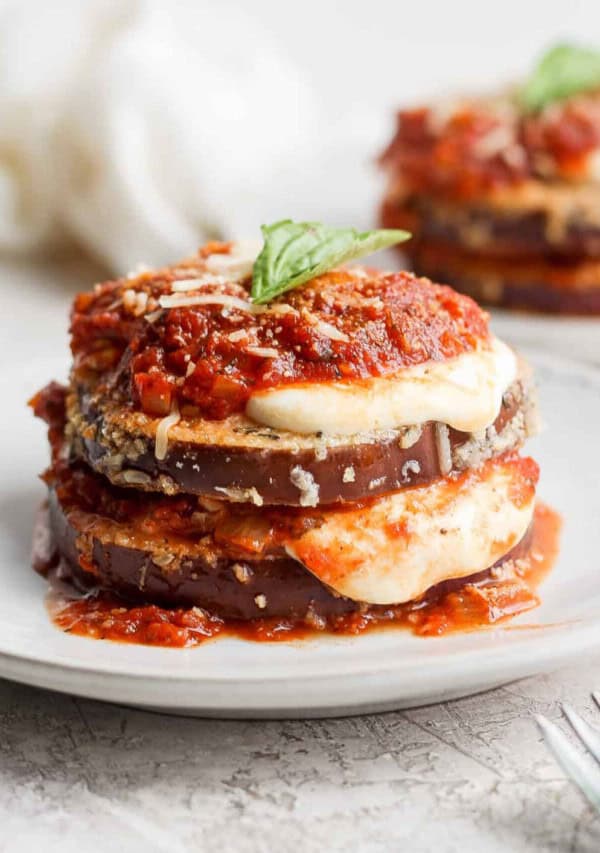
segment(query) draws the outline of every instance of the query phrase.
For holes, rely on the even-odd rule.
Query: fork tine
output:
[[[600,810],[600,770],[594,766],[570,743],[565,735],[552,723],[541,715],[535,715],[536,721],[547,745],[561,767],[576,785],[596,810]]]
[[[600,691],[592,691],[592,696],[598,707],[600,708]]]
[[[570,724],[585,746],[591,753],[598,762],[600,762],[600,733],[593,728],[584,720],[568,705],[563,703],[561,707]]]

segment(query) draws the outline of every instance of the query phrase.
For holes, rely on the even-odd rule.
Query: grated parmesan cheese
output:
[[[180,418],[180,413],[177,403],[175,402],[170,414],[161,419],[157,425],[155,441],[155,457],[159,460],[164,460],[166,456],[168,447],[168,433],[170,428],[179,422]]]
[[[399,444],[402,449],[407,449],[412,446],[421,438],[422,432],[422,425],[414,425],[403,428],[399,441]]]
[[[247,329],[238,329],[227,336],[229,341],[233,342],[237,342],[247,337],[249,333]]]
[[[148,306],[148,294],[144,291],[135,291],[134,289],[128,288],[123,293],[122,301],[124,309],[136,316],[140,316],[144,314]]]
[[[452,459],[448,425],[437,422],[435,425],[435,434],[436,446],[438,454],[438,459],[441,473],[444,475],[448,474],[452,469]]]
[[[302,317],[319,332],[324,336],[336,341],[349,342],[349,337],[335,326],[319,318],[307,309],[302,309]]]
[[[147,485],[152,482],[151,478],[147,473],[133,469],[126,469],[122,471],[122,480],[128,484],[135,485]]]
[[[208,274],[210,275],[202,275],[198,277],[189,279],[181,279],[173,281],[171,285],[171,291],[174,293],[186,292],[198,289],[208,284],[213,284],[222,285],[227,283],[227,279],[222,276]]]
[[[319,497],[319,485],[316,483],[313,475],[298,465],[293,468],[290,473],[290,479],[292,483],[300,492],[300,506],[317,506]]]
[[[262,241],[244,240],[232,244],[229,254],[216,253],[208,257],[205,262],[206,269],[212,273],[227,275],[229,280],[241,280],[252,275],[255,261],[262,248]]]
[[[404,463],[401,469],[401,473],[402,481],[408,480],[411,473],[417,475],[420,473],[421,468],[420,463],[416,460],[409,460]]]
[[[269,313],[281,315],[290,314],[299,314],[298,310],[288,304],[284,303],[278,303],[271,306],[268,310]]]
[[[152,560],[158,567],[164,568],[170,565],[175,559],[175,555],[168,553],[156,553],[152,555]]]
[[[232,502],[245,503],[250,502],[257,506],[262,506],[264,502],[262,497],[255,487],[248,488],[230,487],[215,487],[215,491],[222,493]]]
[[[220,305],[229,308],[237,309],[248,313],[257,314],[263,313],[266,309],[261,306],[254,305],[250,302],[228,294],[218,293],[211,294],[202,294],[187,296],[180,296],[176,294],[170,295],[164,295],[159,298],[159,305],[163,308],[169,308],[186,307],[198,305]]]
[[[277,358],[279,354],[278,350],[274,348],[267,347],[253,346],[249,346],[245,348],[246,352],[250,354],[258,357],[269,358]]]
[[[236,580],[240,583],[245,584],[249,582],[253,574],[253,573],[249,566],[246,564],[236,562],[232,567]]]
[[[333,325],[320,319],[315,323],[316,330],[325,336],[330,338],[332,340],[348,343],[350,342],[350,337]]]

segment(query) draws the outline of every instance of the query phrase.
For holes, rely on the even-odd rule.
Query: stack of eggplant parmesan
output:
[[[519,452],[536,421],[528,368],[490,332],[487,315],[468,297],[408,273],[335,266],[268,300],[253,299],[251,287],[258,247],[241,243],[211,243],[185,262],[157,271],[144,271],[101,284],[75,298],[71,321],[72,368],[68,388],[52,383],[33,399],[34,410],[48,422],[53,462],[44,476],[49,490],[49,525],[61,574],[80,588],[110,590],[125,601],[197,608],[223,620],[285,619],[323,630],[349,614],[387,614],[393,606],[428,601],[437,591],[519,573],[527,563],[535,515],[536,463]]]
[[[563,45],[548,51],[524,85],[487,97],[458,97],[399,112],[395,136],[380,160],[389,178],[380,216],[385,227],[409,227],[415,237],[406,250],[416,272],[446,281],[486,303],[561,313],[600,313],[600,52]]]

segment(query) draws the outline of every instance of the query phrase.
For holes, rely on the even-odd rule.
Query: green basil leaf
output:
[[[355,229],[333,228],[317,222],[296,223],[291,220],[282,220],[268,226],[262,226],[264,245],[254,265],[251,295],[255,303],[264,303],[283,293],[304,283],[343,263],[391,246],[409,239],[411,235],[406,231],[390,229],[361,232]]]
[[[600,88],[600,52],[592,49],[562,43],[550,49],[540,60],[529,79],[521,90],[520,97],[522,105],[526,111],[537,112],[552,102],[565,99],[575,94]]]

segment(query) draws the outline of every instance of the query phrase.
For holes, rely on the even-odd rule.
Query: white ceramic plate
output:
[[[0,675],[19,681],[89,697],[186,714],[239,717],[327,716],[412,706],[474,693],[520,677],[558,667],[600,646],[600,458],[597,439],[600,416],[600,371],[543,355],[528,353],[537,369],[546,429],[530,446],[542,467],[541,496],[565,515],[561,558],[542,588],[543,606],[506,625],[487,631],[440,638],[418,638],[405,631],[388,630],[353,638],[322,637],[296,643],[258,644],[227,638],[184,651],[103,642],[66,635],[51,625],[43,603],[47,584],[28,567],[32,518],[44,491],[35,478],[46,462],[44,429],[24,408],[27,397],[48,378],[63,374],[62,366],[46,362],[6,369],[1,384],[3,457],[0,490]]]
[[[560,355],[600,365],[600,317],[574,317],[546,314],[536,314],[495,308],[491,310],[492,324],[496,332],[502,339],[519,347],[530,347],[546,349],[551,345],[551,351],[556,355]]]

